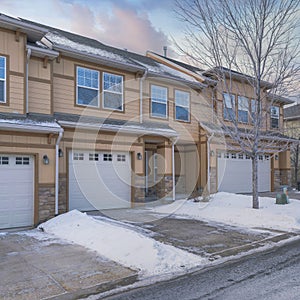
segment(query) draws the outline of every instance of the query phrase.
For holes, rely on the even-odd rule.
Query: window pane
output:
[[[158,102],[165,103],[167,102],[167,88],[163,87],[156,86],[152,85],[151,88],[151,100]]]
[[[189,107],[189,94],[186,92],[176,90],[175,93],[175,104],[178,105],[182,106]]]
[[[77,103],[79,104],[95,106],[98,106],[98,92],[97,90],[87,89],[89,88],[78,87],[78,96]]]
[[[239,122],[248,123],[248,113],[247,111],[239,110],[238,113],[238,120]]]
[[[224,107],[224,119],[231,120],[235,120],[235,111],[233,109]]]
[[[123,110],[122,103],[122,94],[118,94],[107,92],[103,92],[104,98],[104,106],[105,108],[109,108],[119,110]]]
[[[152,115],[154,116],[161,117],[165,118],[166,116],[166,104],[159,103],[155,102],[152,102]]]
[[[224,105],[228,108],[235,108],[235,96],[231,94],[224,93],[223,95],[224,99]]]
[[[278,118],[279,118],[279,107],[273,106],[271,108],[271,117]]]
[[[104,90],[106,90],[113,91],[118,93],[122,93],[123,87],[122,89],[123,80],[122,76],[117,75],[113,74],[105,73],[103,74],[104,78]]]
[[[4,81],[0,81],[0,102],[5,102],[5,83]]]
[[[176,119],[178,120],[189,121],[189,113],[188,109],[178,106],[176,106]]]

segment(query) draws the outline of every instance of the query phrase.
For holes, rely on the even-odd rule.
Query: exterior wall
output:
[[[29,106],[29,112],[47,114],[51,114],[52,92],[52,83],[51,79],[52,71],[52,62],[48,62],[45,68],[42,59],[31,57],[28,68],[29,74],[28,88]]]
[[[24,114],[25,96],[25,50],[26,36],[21,33],[17,42],[15,32],[0,28],[0,33],[0,55],[6,57],[7,61],[7,99],[6,103],[0,105],[0,111],[6,113],[17,113]]]
[[[127,120],[138,121],[139,103],[139,80],[135,75],[135,74],[124,71],[112,69],[99,65],[86,63],[82,61],[78,61],[63,57],[58,62],[57,60],[53,62],[53,90],[54,112],[69,113],[73,114],[95,116],[104,118],[123,119]],[[102,88],[102,72],[110,72],[119,75],[123,75],[124,85],[123,97],[124,101],[124,112],[118,112],[102,108],[102,92],[100,95],[100,108],[90,108],[83,106],[76,105],[76,66],[80,66],[92,69],[100,72],[100,93]]]

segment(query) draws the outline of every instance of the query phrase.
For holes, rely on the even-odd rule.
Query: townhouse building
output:
[[[242,184],[247,186],[248,180],[239,181],[241,176],[235,174],[235,161],[239,162],[239,168],[249,171],[246,157],[235,151],[229,152],[219,138],[211,139],[215,114],[222,116],[223,92],[216,93],[217,83],[211,75],[195,67],[183,65],[177,62],[152,56],[145,56],[109,46],[89,38],[19,18],[14,18],[1,14],[0,21],[0,229],[29,226],[34,226],[58,214],[74,209],[83,211],[122,208],[128,208],[150,201],[188,196],[195,190],[205,187],[208,182],[211,193],[218,190],[244,192],[249,190],[238,188]],[[266,153],[263,157],[265,173],[268,181],[261,190],[273,190],[283,184],[289,170],[288,158],[289,150],[276,156]],[[282,124],[282,106],[289,100],[281,98],[277,103],[276,118],[271,124]],[[222,181],[233,177],[239,183],[234,185]],[[219,169],[223,159],[228,160],[222,169],[223,175]]]

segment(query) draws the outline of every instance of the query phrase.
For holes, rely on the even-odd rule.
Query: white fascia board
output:
[[[64,131],[63,128],[59,127],[55,127],[38,125],[28,125],[7,123],[1,122],[0,125],[0,130],[5,130],[20,131],[24,132],[43,133],[59,133]]]
[[[48,49],[44,49],[42,48],[29,45],[26,45],[26,49],[30,49],[32,51],[32,55],[38,57],[43,57],[47,56],[52,60],[59,56],[59,52],[52,50]]]
[[[124,127],[125,126],[116,125],[98,124],[100,125],[89,123],[72,122],[64,121],[58,121],[61,126],[66,127],[73,128],[77,128],[91,130],[97,130],[118,132],[132,134],[137,135],[135,134],[140,134],[170,137],[176,137],[180,135],[177,132],[168,130],[152,129],[145,129],[137,127],[132,126],[132,128]]]

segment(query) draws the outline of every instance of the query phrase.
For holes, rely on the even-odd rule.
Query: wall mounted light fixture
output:
[[[213,150],[210,151],[210,156],[212,156],[212,158],[215,154]]]
[[[142,160],[142,155],[139,151],[137,154],[137,160]]]
[[[45,154],[43,157],[43,161],[44,165],[48,165],[49,163],[49,159],[47,155]]]
[[[63,157],[63,153],[62,149],[59,149],[58,151],[58,155],[59,157]]]

